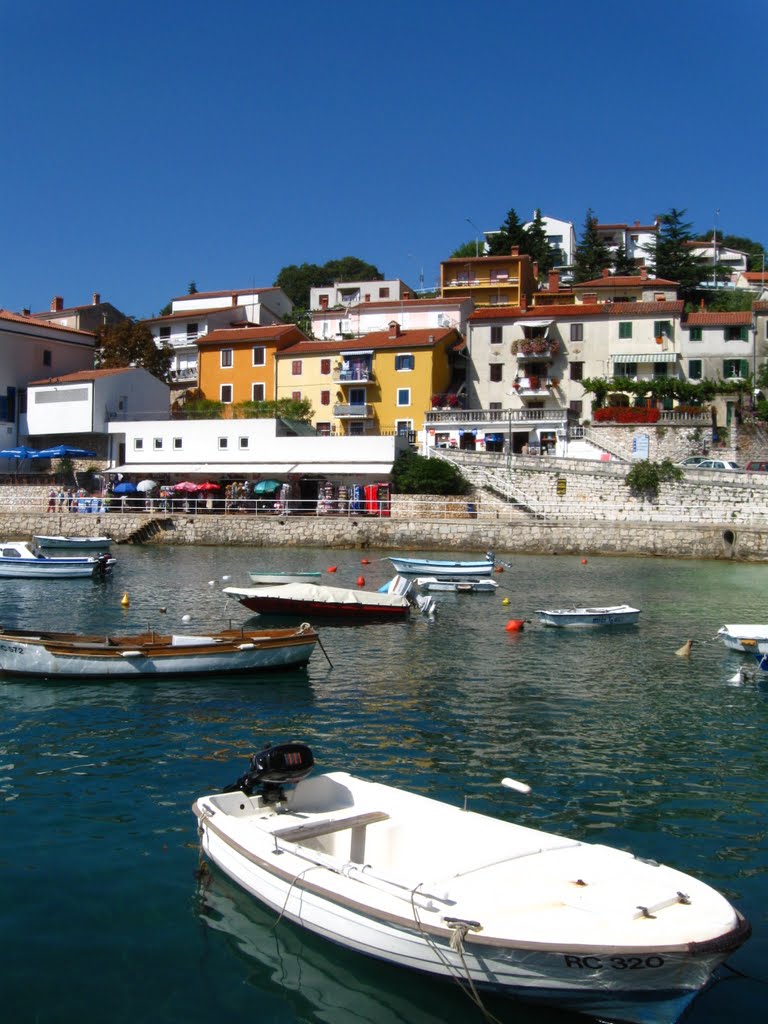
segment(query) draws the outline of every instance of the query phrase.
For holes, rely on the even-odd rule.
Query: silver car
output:
[[[711,469],[733,471],[738,471],[742,468],[735,462],[730,460],[708,459],[699,463],[695,468],[700,469]]]

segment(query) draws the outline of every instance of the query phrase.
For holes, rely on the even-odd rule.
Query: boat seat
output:
[[[328,819],[276,830],[273,834],[276,840],[300,844],[309,840],[345,831],[351,829],[349,860],[359,864],[364,863],[366,830],[367,825],[389,819],[389,814],[381,811],[374,811],[335,819]]]

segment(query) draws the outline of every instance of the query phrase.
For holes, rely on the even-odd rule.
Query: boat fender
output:
[[[255,648],[255,643],[243,643],[238,645],[238,650],[242,651],[251,650]]]
[[[144,652],[137,650],[126,650],[120,652],[120,656],[124,658],[135,658],[144,656]]]

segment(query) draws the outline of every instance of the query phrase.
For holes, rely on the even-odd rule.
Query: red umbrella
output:
[[[173,485],[173,490],[177,491],[190,493],[199,490],[200,486],[199,484],[189,481],[183,481]]]
[[[208,481],[201,484],[197,487],[197,490],[206,492],[207,491],[221,490],[220,484]]]

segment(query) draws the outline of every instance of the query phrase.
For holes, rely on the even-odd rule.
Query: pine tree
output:
[[[659,230],[657,236],[647,245],[648,259],[654,270],[656,277],[676,282],[680,297],[687,301],[694,301],[702,281],[706,281],[708,269],[706,261],[695,255],[688,243],[694,240],[691,230],[691,224],[683,220],[686,211],[671,208],[669,212],[659,217]]]
[[[491,234],[487,241],[487,255],[509,255],[512,246],[519,246],[522,253],[526,233],[513,207],[508,212],[505,220],[496,233]]]
[[[544,227],[540,209],[536,209],[534,213],[534,219],[525,231],[525,236],[520,252],[529,254],[531,259],[538,264],[539,278],[545,278],[548,273],[558,262],[559,251],[552,248],[548,240]]]
[[[581,239],[576,248],[574,263],[574,283],[580,283],[596,279],[601,276],[603,270],[610,267],[612,263],[612,259],[610,251],[599,235],[597,229],[598,222],[592,210],[588,209],[586,214],[584,227]]]

